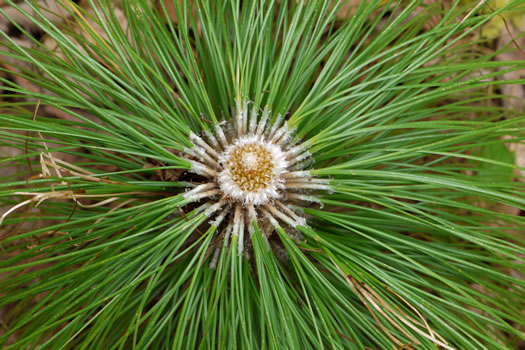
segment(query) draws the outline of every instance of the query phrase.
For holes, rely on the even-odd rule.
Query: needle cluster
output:
[[[306,220],[293,209],[308,203],[320,201],[311,195],[311,191],[330,190],[329,180],[313,177],[306,167],[312,164],[311,156],[307,142],[297,142],[282,115],[278,115],[275,122],[270,122],[270,110],[266,107],[259,119],[258,108],[254,106],[249,115],[248,102],[238,102],[236,107],[236,112],[232,119],[215,125],[215,133],[208,132],[202,137],[192,133],[190,137],[194,147],[186,149],[186,157],[192,164],[190,171],[203,177],[205,181],[184,194],[189,203],[202,200],[206,216],[210,218],[216,216],[213,224],[221,227],[220,236],[227,241],[232,234],[238,237],[239,253],[243,252],[243,246],[251,241],[251,236],[245,235],[245,231],[253,233],[253,222],[268,236],[273,232],[273,228],[279,227],[281,222],[293,228],[299,225],[306,225]],[[217,263],[215,258],[211,264]],[[217,247],[216,257],[219,251]]]

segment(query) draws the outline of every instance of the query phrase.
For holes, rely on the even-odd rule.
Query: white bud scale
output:
[[[205,201],[208,206],[204,213],[209,219],[208,224],[217,226],[217,232],[229,232],[223,236],[226,240],[231,229],[231,236],[237,237],[239,254],[243,253],[244,247],[251,246],[249,241],[253,232],[253,221],[260,227],[267,227],[269,222],[274,228],[283,224],[293,227],[306,225],[306,220],[292,209],[317,202],[311,191],[330,190],[329,180],[313,178],[310,172],[302,169],[302,165],[312,163],[303,161],[310,158],[308,142],[300,143],[295,140],[282,115],[278,115],[275,123],[271,123],[270,112],[266,107],[259,121],[255,106],[249,114],[247,102],[237,101],[235,114],[232,119],[214,126],[215,135],[208,131],[201,137],[192,133],[189,137],[194,146],[186,151],[186,157],[192,164],[191,172],[202,176],[207,180],[183,195],[188,202]],[[211,266],[216,267],[218,254],[215,246]],[[261,232],[272,233],[261,229]]]

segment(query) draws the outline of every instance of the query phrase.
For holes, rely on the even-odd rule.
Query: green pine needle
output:
[[[3,32],[0,45],[3,98],[0,120],[0,146],[12,147],[21,155],[0,157],[0,169],[19,169],[0,182],[0,316],[0,347],[7,349],[412,349],[514,349],[523,338],[525,295],[523,234],[525,203],[523,180],[506,143],[523,143],[525,115],[494,103],[507,98],[495,92],[503,84],[525,84],[525,80],[504,80],[502,74],[525,68],[525,61],[497,61],[478,38],[479,29],[494,17],[520,10],[520,0],[490,11],[457,2],[445,9],[419,1],[362,1],[349,16],[341,17],[344,1],[203,0],[159,2],[146,0],[123,1],[119,10],[110,0],[90,0],[87,10],[69,0],[61,0],[59,16],[67,19],[61,24],[51,21],[52,14],[32,1],[7,3],[21,12],[57,47],[49,48],[0,10],[34,45],[26,48]],[[226,238],[185,195],[184,189],[200,182],[192,173],[190,133],[212,132],[219,121],[235,118],[235,106],[241,100],[261,110],[268,106],[273,123],[281,113],[298,140],[306,141],[312,155],[311,176],[329,181],[331,190],[314,191],[314,202],[293,208],[308,224],[292,227],[280,221],[270,232],[256,220],[249,222],[249,244],[241,251],[238,235]],[[516,49],[510,44],[500,51]]]

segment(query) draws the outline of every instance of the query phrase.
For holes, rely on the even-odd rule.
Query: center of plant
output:
[[[200,202],[200,206],[193,209],[195,213],[203,213],[208,219],[203,228],[203,232],[211,227],[218,231],[219,242],[236,242],[238,254],[243,254],[245,245],[249,247],[253,243],[251,238],[256,229],[263,234],[263,240],[270,236],[275,230],[283,226],[293,229],[297,233],[297,227],[306,225],[306,220],[302,215],[302,208],[312,203],[320,203],[314,192],[332,190],[328,180],[315,177],[305,168],[311,165],[312,161],[308,143],[295,138],[283,116],[279,114],[272,120],[269,108],[265,108],[260,116],[256,105],[249,114],[247,101],[237,101],[235,113],[229,119],[213,125],[213,129],[205,131],[202,135],[189,134],[192,147],[184,149],[185,157],[191,165],[190,172],[201,176],[197,183],[191,184],[192,188],[184,192],[185,204]],[[213,257],[209,267],[216,267],[221,247],[213,247]]]
[[[235,147],[230,153],[226,155],[227,159],[225,172],[231,174],[233,180],[239,188],[245,191],[254,191],[263,188],[267,188],[272,180],[274,165],[273,158],[270,152],[262,145],[254,143],[250,143]]]
[[[219,158],[219,162],[223,168],[219,175],[218,180],[221,191],[227,196],[233,199],[249,204],[259,205],[267,202],[272,199],[280,197],[278,190],[282,182],[281,176],[285,172],[288,163],[283,152],[280,147],[274,144],[260,140],[257,136],[252,135],[248,135],[239,138],[222,153]]]

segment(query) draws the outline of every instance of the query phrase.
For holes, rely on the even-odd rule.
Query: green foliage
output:
[[[331,1],[211,0],[173,1],[176,22],[168,17],[166,8],[145,0],[122,1],[124,23],[109,0],[90,0],[90,11],[64,0],[61,14],[70,16],[62,27],[50,21],[48,13],[31,2],[27,18],[58,44],[53,51],[35,39],[31,48],[22,47],[4,32],[0,55],[20,62],[0,69],[19,78],[15,82],[2,77],[4,100],[0,117],[0,144],[21,150],[23,155],[0,158],[2,166],[22,165],[24,170],[1,181],[0,201],[9,211],[0,227],[0,307],[6,308],[0,345],[8,349],[40,348],[101,349],[291,349],[513,348],[524,335],[525,281],[515,275],[523,267],[523,217],[501,212],[502,204],[525,211],[525,199],[513,156],[502,142],[523,142],[525,116],[490,103],[503,97],[489,93],[489,87],[525,81],[504,81],[501,74],[524,67],[525,61],[501,62],[471,41],[472,34],[503,11],[512,11],[520,1],[512,1],[494,12],[455,7],[445,10],[416,1],[363,1],[347,19],[337,19],[340,5]],[[181,214],[185,202],[181,188],[190,164],[182,157],[191,131],[199,134],[230,115],[237,99],[250,99],[256,107],[270,106],[274,120],[282,112],[298,137],[309,141],[315,162],[311,174],[332,180],[333,193],[318,193],[322,203],[303,208],[309,226],[298,226],[304,240],[291,239],[298,234],[288,227],[278,227],[271,237],[279,249],[268,249],[259,227],[255,227],[249,256],[238,254],[234,237],[221,248],[216,270],[208,267],[218,234],[215,227],[197,231],[207,217],[190,208]],[[57,110],[67,113],[71,121],[54,117]],[[429,20],[438,17],[437,25],[424,27]],[[26,98],[7,102],[13,95]],[[160,172],[174,177],[154,177]]]
[[[511,180],[513,176],[512,168],[505,165],[514,163],[514,154],[502,143],[495,143],[482,147],[480,154],[482,158],[493,160],[493,162],[480,162],[477,170],[479,176],[490,182],[503,182]]]

